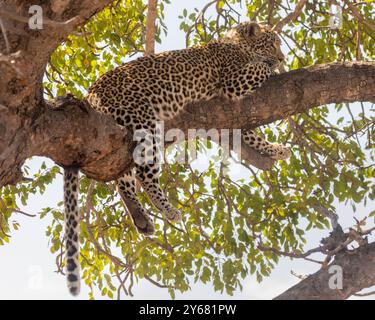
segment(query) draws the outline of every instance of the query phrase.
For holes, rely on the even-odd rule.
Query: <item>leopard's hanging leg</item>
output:
[[[163,212],[168,220],[174,222],[180,222],[182,218],[181,213],[170,204],[164,193],[160,187],[159,174],[160,176],[160,165],[156,163],[152,164],[148,164],[136,167],[136,173],[137,179],[141,182],[142,186],[147,194],[150,198],[153,203],[159,210]]]
[[[160,172],[160,164],[158,160],[158,147],[159,139],[157,134],[156,136],[157,129],[153,126],[151,124],[147,130],[149,134],[144,136],[144,138],[141,142],[144,147],[142,154],[142,160],[136,166],[136,177],[140,182],[145,192],[146,192],[150,199],[157,208],[165,214],[166,218],[170,221],[177,222],[181,221],[181,213],[171,205],[160,187],[160,182],[159,178]]]
[[[139,202],[138,197],[136,193],[135,180],[135,176],[133,168],[131,171],[125,174],[121,178],[117,180],[116,184],[117,186],[117,190],[128,209],[135,226],[139,232],[144,234],[149,235],[153,234],[155,230],[154,225],[147,210],[143,208],[142,204]]]
[[[243,141],[253,149],[259,152],[264,155],[276,160],[283,160],[287,159],[292,155],[289,149],[281,144],[271,143],[266,140],[258,135],[254,131],[250,130],[242,130],[242,135]]]

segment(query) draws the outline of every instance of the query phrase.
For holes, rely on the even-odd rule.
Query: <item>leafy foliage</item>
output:
[[[137,233],[112,184],[97,183],[81,177],[82,246],[81,261],[84,282],[93,290],[89,298],[94,298],[94,288],[109,298],[119,297],[121,293],[132,294],[132,288],[136,279],[146,279],[159,286],[168,288],[171,296],[189,290],[192,282],[212,283],[214,290],[231,294],[242,287],[241,281],[250,274],[255,274],[259,281],[268,276],[281,258],[277,251],[303,253],[306,232],[312,228],[325,229],[329,227],[327,219],[315,209],[318,204],[331,209],[339,202],[350,204],[355,212],[358,202],[365,205],[375,199],[374,176],[374,106],[367,104],[340,105],[324,106],[261,129],[269,141],[278,141],[292,147],[293,155],[289,161],[277,163],[270,171],[262,172],[236,160],[236,156],[227,163],[218,162],[220,150],[215,145],[199,142],[199,159],[186,164],[173,162],[165,164],[162,182],[172,203],[184,213],[183,224],[171,225],[165,221],[144,195],[140,194],[144,205],[152,210],[156,224],[156,234],[149,238]],[[69,91],[80,97],[99,75],[143,51],[145,18],[145,3],[140,0],[121,0],[97,15],[85,26],[58,48],[51,58],[46,74],[45,94],[60,95]],[[368,0],[355,7],[366,22],[362,21],[345,5],[343,11],[342,29],[329,28],[329,1],[309,1],[297,19],[284,27],[281,36],[288,51],[287,67],[294,69],[326,62],[374,59],[374,33],[370,26],[374,25],[374,4]],[[205,1],[207,5],[191,12],[185,9],[180,16],[180,28],[186,35],[187,45],[203,43],[222,34],[242,16],[275,24],[293,10],[297,1],[277,1],[271,9],[268,1],[217,0]],[[8,234],[19,227],[11,218],[21,202],[25,205],[30,194],[42,193],[60,171],[57,167],[47,168],[43,166],[31,181],[0,189],[0,244],[9,241]],[[47,230],[52,253],[58,255],[58,269],[63,268],[62,221],[62,202],[54,208],[43,208],[39,218],[49,217],[53,220]],[[157,41],[162,41],[162,31],[166,32],[164,8],[170,1],[160,1]],[[168,152],[167,158],[172,158],[176,148]],[[276,251],[262,250],[261,247],[273,247]]]

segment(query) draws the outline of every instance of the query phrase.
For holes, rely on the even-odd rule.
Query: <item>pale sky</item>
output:
[[[50,219],[31,218],[15,214],[14,218],[20,223],[21,227],[17,232],[12,232],[11,243],[0,247],[1,262],[0,267],[0,299],[72,299],[67,289],[64,276],[56,274],[55,256],[49,252],[48,241],[45,231]],[[202,284],[192,285],[192,290],[183,294],[176,293],[176,299],[271,299],[300,281],[291,272],[301,275],[307,275],[317,271],[320,266],[301,260],[293,260],[282,258],[270,277],[259,284],[253,277],[249,277],[243,281],[244,288],[242,292],[238,291],[232,296],[215,292],[211,284]],[[202,0],[178,1],[172,0],[172,5],[166,6],[166,23],[169,28],[169,33],[163,44],[157,46],[158,52],[163,51],[184,48],[185,44],[184,34],[178,28],[179,23],[177,17],[185,7],[190,10],[195,7],[201,8],[206,1]],[[53,207],[63,199],[62,180],[60,176],[47,190],[43,196],[31,196],[28,205],[21,209],[32,214],[36,214],[43,208],[48,206]],[[140,281],[133,289],[134,299],[171,299],[167,291],[154,286],[146,281]],[[353,224],[353,216],[351,208],[340,205],[337,209],[342,226],[347,228]],[[318,245],[320,239],[327,235],[328,231],[310,231],[307,236],[307,249]],[[36,158],[27,163],[33,170],[37,170],[44,159]],[[374,203],[357,215],[358,218],[375,209]],[[79,299],[87,299],[88,289],[83,285]],[[242,169],[237,168],[239,176]],[[96,298],[101,299],[99,293]],[[122,297],[127,300],[131,297]],[[47,162],[52,165],[52,160]],[[359,207],[358,212],[362,211]]]

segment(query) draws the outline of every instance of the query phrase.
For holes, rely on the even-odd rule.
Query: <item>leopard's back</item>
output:
[[[100,112],[112,115],[120,125],[132,125],[131,121],[133,117],[148,120],[152,118],[156,120],[166,120],[175,117],[187,104],[196,100],[209,99],[218,94],[218,90],[220,83],[220,65],[207,47],[199,47],[143,57],[118,67],[99,78],[89,90],[87,99],[91,106]]]

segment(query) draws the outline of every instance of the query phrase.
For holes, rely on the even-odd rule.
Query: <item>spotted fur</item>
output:
[[[277,34],[260,25],[251,22],[241,24],[234,28],[221,40],[211,42],[205,45],[143,57],[125,64],[102,75],[89,90],[87,101],[96,111],[112,116],[120,126],[124,126],[132,131],[145,130],[152,133],[151,138],[145,137],[140,141],[149,147],[143,153],[151,156],[153,161],[139,164],[117,181],[117,189],[129,211],[135,225],[139,232],[149,235],[154,232],[154,226],[147,210],[141,205],[136,194],[135,181],[139,181],[154,204],[170,221],[177,222],[181,220],[181,214],[177,209],[170,205],[159,184],[160,165],[155,160],[155,141],[153,137],[158,121],[172,119],[189,103],[199,100],[207,100],[217,96],[223,96],[232,99],[239,99],[252,92],[271,76],[275,74],[284,57],[280,49],[280,40]],[[245,130],[243,136],[243,141],[256,150],[275,159],[286,159],[290,154],[289,150],[280,145],[272,144],[259,137],[253,131]],[[69,196],[73,175],[75,186],[78,179],[76,172],[69,171],[66,177],[70,182],[66,184],[67,208],[66,212],[67,224],[67,234],[77,235],[78,231],[74,225],[78,225],[79,219],[76,204],[76,194]],[[70,289],[73,293],[77,292],[79,277],[78,254],[78,235],[74,241],[67,241],[69,267],[71,271],[67,272]]]
[[[252,148],[258,151],[262,154],[276,160],[283,160],[288,159],[291,155],[290,150],[281,144],[271,143],[259,136],[252,130],[242,130],[242,137],[244,142]]]
[[[64,217],[65,223],[65,237],[66,259],[66,277],[69,290],[73,295],[78,295],[80,290],[80,279],[79,254],[79,227],[80,219],[79,217],[78,200],[79,172],[77,167],[72,167],[64,169],[64,195],[65,213]]]

